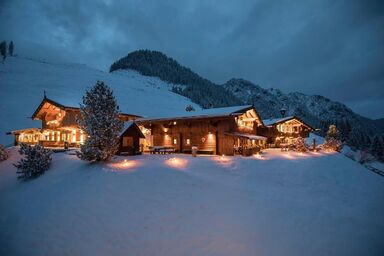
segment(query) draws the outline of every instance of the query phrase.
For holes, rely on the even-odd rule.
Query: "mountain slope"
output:
[[[222,85],[215,84],[199,76],[188,68],[182,66],[174,60],[159,52],[146,50],[139,50],[131,53],[112,64],[110,71],[115,72],[118,70],[132,69],[137,71],[144,75],[155,76],[170,83],[177,83],[185,86],[174,86],[173,91],[189,98],[194,102],[206,107],[211,103],[215,106],[230,106],[236,104],[254,104],[261,115],[265,119],[272,117],[280,117],[280,111],[283,107],[288,110],[287,115],[297,115],[314,127],[318,129],[318,133],[324,135],[330,124],[336,124],[340,130],[343,141],[348,141],[350,132],[354,130],[353,134],[361,136],[365,141],[369,141],[369,136],[384,132],[384,127],[381,121],[372,120],[361,116],[355,113],[343,104],[319,95],[307,95],[297,92],[285,94],[279,90],[273,89],[265,89],[248,81],[241,79],[232,79]],[[359,148],[359,146],[355,142],[350,145]]]
[[[215,84],[208,80],[201,77],[189,69],[181,65],[173,59],[168,57],[162,53],[157,51],[143,50],[139,50],[130,53],[126,56],[113,63],[110,68],[110,72],[114,72],[117,70],[123,70],[130,69],[135,70],[144,75],[158,77],[162,80],[174,84],[180,84],[185,86],[175,86],[174,91],[189,98],[194,102],[206,108],[212,105],[217,107],[240,105],[241,101],[229,93],[224,90],[219,85]]]
[[[97,80],[102,80],[112,88],[122,112],[146,116],[159,116],[165,114],[180,114],[180,111],[184,111],[187,105],[192,104],[195,109],[200,109],[198,105],[193,104],[190,100],[177,94],[170,92],[171,86],[157,78],[144,76],[132,70],[109,73],[90,68],[84,65],[63,63],[55,63],[19,57],[8,57],[4,64],[0,64],[0,97],[1,101],[0,112],[0,144],[11,144],[14,137],[4,134],[11,130],[32,127],[41,127],[41,122],[33,121],[29,118],[42,99],[44,89],[48,97],[65,105],[78,106],[86,89],[94,85]]]
[[[337,124],[342,133],[348,133],[353,127],[368,135],[372,135],[380,131],[380,128],[375,121],[361,116],[355,113],[343,104],[319,95],[307,95],[296,92],[285,94],[276,89],[265,89],[248,81],[241,79],[231,79],[222,86],[232,93],[246,104],[254,104],[263,118],[280,116],[280,110],[284,107],[287,111],[287,115],[297,115],[316,128],[320,128],[322,132],[326,131],[329,124]],[[345,136],[348,134],[341,134]]]

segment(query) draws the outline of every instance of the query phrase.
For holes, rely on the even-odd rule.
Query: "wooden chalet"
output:
[[[193,147],[197,148],[197,153],[205,154],[228,155],[240,154],[245,155],[251,155],[268,146],[283,147],[293,143],[297,137],[308,137],[313,128],[300,119],[294,116],[267,120],[262,120],[253,105],[218,108],[214,108],[196,111],[184,112],[180,115],[151,118],[142,118],[137,115],[121,113],[119,117],[124,123],[124,128],[120,136],[119,154],[137,154],[144,151],[151,152],[167,152],[190,153]],[[32,119],[41,121],[41,128],[30,128],[11,132],[15,137],[15,145],[20,143],[35,144],[40,144],[46,147],[79,147],[85,140],[87,136],[78,126],[76,120],[80,113],[79,108],[64,105],[45,97],[32,115]]]
[[[265,127],[259,130],[260,135],[264,136],[268,138],[268,144],[275,147],[290,145],[294,144],[295,140],[299,137],[306,138],[308,137],[310,132],[314,130],[312,127],[299,118],[294,116],[290,116],[288,117],[269,119],[263,120]]]
[[[144,143],[145,149],[150,150],[154,147],[161,147],[174,148],[175,152],[186,153],[190,153],[193,146],[197,147],[199,153],[205,154],[232,155],[236,153],[251,154],[259,150],[265,146],[267,138],[262,136],[258,136],[258,131],[263,125],[262,120],[253,105],[241,106],[221,108],[215,108],[198,111],[187,112],[180,116],[176,116],[147,119],[138,119],[137,122],[146,137]]]
[[[86,135],[78,126],[76,120],[80,113],[80,109],[76,107],[72,107],[63,105],[46,97],[45,96],[31,117],[32,119],[41,121],[41,128],[31,128],[11,131],[10,133],[15,136],[15,145],[20,143],[35,144],[39,144],[48,147],[62,147],[66,146],[71,147],[77,147],[85,141]],[[126,122],[141,117],[136,115],[121,113],[119,117],[122,121]],[[129,132],[121,134],[123,136],[129,136]],[[137,124],[130,124],[128,128]]]

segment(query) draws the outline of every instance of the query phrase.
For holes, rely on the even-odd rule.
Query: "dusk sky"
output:
[[[83,63],[106,71],[115,60],[137,49],[149,49],[161,51],[206,78],[218,83],[223,83],[233,77],[246,79],[267,88],[271,87],[280,89],[285,92],[297,91],[309,94],[319,94],[344,103],[358,113],[371,118],[384,118],[384,1],[320,0],[272,1],[268,0],[220,1],[167,1],[114,1],[110,0],[88,1],[69,0],[65,1],[51,0],[32,1],[0,0],[0,40],[14,41],[16,54],[38,54],[55,59]]]

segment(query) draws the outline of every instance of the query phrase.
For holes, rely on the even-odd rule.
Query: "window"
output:
[[[189,145],[190,145],[190,139],[186,139],[186,144]]]
[[[131,137],[123,137],[123,147],[133,147],[133,138]]]
[[[175,137],[173,140],[173,144],[176,145],[177,143],[177,139]]]

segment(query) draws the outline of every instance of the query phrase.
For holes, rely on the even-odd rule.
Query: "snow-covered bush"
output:
[[[185,110],[188,112],[195,111],[194,107],[191,105],[187,105]]]
[[[363,164],[374,160],[374,157],[366,151],[364,150],[358,150],[356,154],[355,155],[355,161],[360,162],[358,163]]]
[[[111,89],[101,81],[97,81],[96,85],[89,90],[83,98],[83,104],[80,104],[80,111],[81,115],[77,121],[80,127],[88,136],[88,137],[83,145],[81,145],[80,150],[77,155],[80,159],[90,161],[108,161],[114,156],[118,149],[119,143],[119,136],[123,126],[123,122],[119,118],[118,105]]]
[[[339,133],[335,125],[330,125],[326,135],[324,145],[323,143],[322,148],[325,150],[329,150],[340,151],[342,147],[342,144],[340,140]]]
[[[306,152],[308,151],[308,147],[305,142],[305,139],[299,136],[295,141],[294,144],[294,146],[297,152]]]
[[[0,144],[0,162],[5,160],[8,159],[9,155],[8,152],[4,146]]]
[[[25,156],[18,163],[13,165],[18,169],[17,173],[19,174],[18,178],[25,179],[36,177],[42,174],[49,169],[52,159],[51,157],[52,151],[44,148],[44,147],[39,145],[33,146],[28,145],[23,143],[24,144],[20,144],[20,147],[19,151],[20,155]]]

